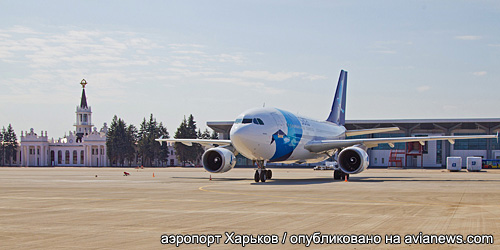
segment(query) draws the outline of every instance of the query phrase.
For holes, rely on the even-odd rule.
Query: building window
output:
[[[37,148],[37,154],[40,155],[40,150],[41,149]]]
[[[73,164],[77,164],[77,159],[78,159],[77,155],[77,151],[75,149],[73,152]]]
[[[385,158],[381,158],[381,163],[384,164],[385,162]]]
[[[31,148],[29,148],[29,154],[32,155],[35,153],[32,151],[35,151]]]
[[[372,148],[372,150],[390,150],[392,149],[405,150],[405,146],[406,146],[404,142],[400,142],[402,143],[394,143],[395,148],[392,148],[386,143],[379,144],[377,147]],[[388,138],[401,137],[405,137],[405,134],[403,133],[386,134],[382,133],[376,133],[378,134],[373,134],[373,138]]]
[[[58,164],[62,164],[62,151],[58,151]]]
[[[487,148],[487,139],[469,139],[467,140],[456,140],[454,146],[454,150],[486,150]],[[465,135],[486,135],[483,133],[467,133],[469,134],[463,133],[457,133],[453,134],[456,136]]]
[[[442,141],[436,141],[437,145],[436,143],[436,164],[442,164]]]
[[[65,153],[65,164],[69,164],[70,162],[70,154],[69,150],[66,150]]]
[[[51,166],[55,163],[55,154],[53,150],[51,150],[50,158],[50,162]]]
[[[84,164],[84,152],[85,151],[81,150],[80,155],[80,164]]]

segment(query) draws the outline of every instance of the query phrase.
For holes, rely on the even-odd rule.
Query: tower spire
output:
[[[82,79],[81,83],[80,83],[82,86],[82,90],[81,101],[79,106],[77,106],[76,113],[76,122],[75,124],[76,128],[77,142],[82,142],[82,138],[87,135],[91,133],[93,125],[91,122],[91,117],[92,113],[91,108],[87,103],[87,100],[85,91],[85,87],[87,83],[85,79]]]
[[[85,91],[85,87],[87,84],[86,80],[84,79],[83,78],[80,84],[82,85],[82,91],[81,102],[80,107],[83,108],[87,109],[88,108],[86,96]]]

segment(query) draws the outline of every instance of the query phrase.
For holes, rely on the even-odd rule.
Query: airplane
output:
[[[344,127],[345,123],[347,83],[347,71],[341,70],[333,102],[330,113],[326,120],[322,121],[306,118],[278,108],[256,108],[245,111],[237,117],[230,131],[230,140],[204,139],[155,139],[159,142],[182,143],[188,146],[197,143],[209,148],[202,156],[202,163],[206,171],[213,173],[224,173],[232,169],[236,163],[235,155],[240,154],[257,163],[257,167],[254,177],[255,182],[264,182],[272,178],[272,171],[265,168],[268,163],[281,163],[290,164],[317,163],[337,155],[337,166],[332,176],[335,180],[348,179],[350,174],[357,174],[365,170],[369,165],[369,157],[366,149],[385,143],[392,147],[399,142],[418,142],[424,146],[425,141],[446,140],[453,144],[457,139],[498,138],[498,134],[494,135],[448,136],[377,138],[346,139],[350,136],[354,136],[395,131],[401,130],[397,127],[379,128],[356,130],[348,130]]]

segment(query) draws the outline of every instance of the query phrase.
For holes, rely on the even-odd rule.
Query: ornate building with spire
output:
[[[92,125],[92,113],[91,108],[87,103],[87,99],[85,89],[87,83],[84,78],[80,83],[82,86],[82,92],[80,105],[76,107],[76,122],[74,125],[76,129],[58,140],[48,139],[47,131],[41,131],[39,136],[32,127],[29,131],[21,131],[21,137],[19,150],[16,156],[20,166],[97,166],[95,167],[109,166],[109,161],[106,152],[106,137],[108,128],[106,122],[99,131]]]

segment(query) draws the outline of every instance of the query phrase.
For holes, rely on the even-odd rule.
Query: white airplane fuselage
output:
[[[274,108],[256,108],[244,112],[237,118],[230,131],[230,138],[233,145],[237,151],[250,160],[259,160],[268,162],[287,163],[315,163],[323,161],[329,157],[328,154],[319,154],[311,152],[303,147],[312,140],[333,140],[344,139],[346,130],[345,127],[326,121],[319,121],[295,115],[287,111]]]

